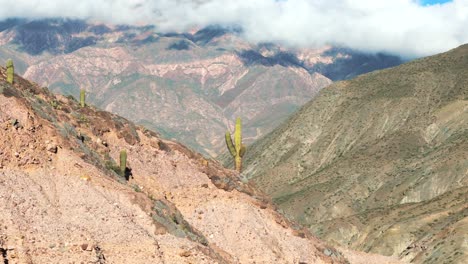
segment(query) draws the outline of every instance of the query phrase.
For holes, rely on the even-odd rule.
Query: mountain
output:
[[[467,242],[468,228],[468,44],[448,52],[421,59],[393,68],[365,74],[351,80],[337,82],[327,87],[283,124],[247,149],[244,174],[258,187],[270,195],[287,216],[305,226],[321,238],[335,245],[345,245],[357,250],[392,256],[414,263],[465,263],[468,258]]]
[[[80,88],[86,89],[90,103],[158,131],[167,138],[176,139],[205,154],[215,156],[225,150],[223,135],[238,115],[242,117],[246,128],[245,133],[246,144],[269,132],[305,103],[315,96],[319,90],[333,81],[351,77],[364,72],[400,64],[400,58],[387,55],[369,55],[343,48],[323,47],[316,49],[293,49],[270,43],[252,44],[241,38],[242,29],[212,26],[187,33],[159,33],[151,26],[108,25],[68,19],[25,20],[11,19],[0,23],[0,59],[12,58],[17,66],[17,71],[25,77],[62,94],[77,96]]]
[[[0,263],[266,263],[398,263],[394,259],[333,248],[315,238],[308,232],[280,215],[264,194],[240,180],[237,174],[221,167],[218,162],[206,159],[176,142],[162,139],[158,134],[132,123],[121,117],[88,105],[83,107],[72,97],[52,94],[47,88],[43,88],[16,75],[13,85],[6,82],[6,69],[0,66],[0,172]],[[125,153],[125,171],[116,162]]]

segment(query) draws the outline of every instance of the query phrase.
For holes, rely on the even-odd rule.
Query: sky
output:
[[[369,52],[384,52],[411,58],[425,56],[446,51],[468,42],[468,0],[455,0],[451,1],[435,0],[77,0],[0,0],[0,6],[9,6],[0,10],[0,19],[12,17],[42,18],[59,17],[90,19],[119,24],[153,24],[160,32],[182,31],[214,24],[239,26],[243,28],[243,36],[253,42],[274,42],[295,47],[317,47],[325,45],[339,45]]]
[[[451,0],[422,0],[421,3],[423,5],[427,5],[442,4],[453,1]]]

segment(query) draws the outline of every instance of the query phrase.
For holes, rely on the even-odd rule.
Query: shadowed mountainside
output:
[[[288,216],[306,226],[314,233],[331,243],[345,245],[357,250],[395,256],[416,263],[464,263],[468,257],[467,235],[468,223],[468,44],[448,52],[421,59],[390,69],[369,73],[348,81],[338,82],[322,90],[317,97],[303,107],[286,122],[248,149],[245,165],[245,174],[261,189],[273,197],[274,201]]]

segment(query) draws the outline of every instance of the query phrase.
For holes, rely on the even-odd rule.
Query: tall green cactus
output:
[[[245,147],[242,143],[242,130],[241,119],[237,117],[234,135],[234,144],[231,137],[231,134],[228,130],[225,135],[225,139],[227,147],[230,153],[233,157],[235,162],[235,167],[238,172],[241,172],[242,168],[242,157],[244,156],[246,149]]]
[[[127,176],[125,175],[126,173],[127,158],[127,154],[126,150],[121,150],[120,155],[120,168],[121,176],[123,177]]]
[[[10,82],[8,83],[13,84],[14,78],[14,68],[13,61],[10,59],[8,59],[6,63],[7,73],[7,82]]]
[[[80,104],[83,109],[85,106],[85,101],[86,93],[84,89],[81,89],[80,92]]]

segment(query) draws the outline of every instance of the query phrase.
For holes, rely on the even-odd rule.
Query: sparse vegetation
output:
[[[167,202],[160,200],[154,200],[153,210],[154,214],[152,216],[153,220],[160,224],[164,226],[168,232],[178,237],[185,237],[191,240],[199,243],[206,246],[208,245],[208,240],[201,233],[196,230],[185,220],[183,216],[178,209],[171,204]]]
[[[87,117],[85,115],[81,114],[79,116],[78,122],[83,124],[87,124],[89,121]]]
[[[12,60],[10,59],[6,61],[7,75],[7,82],[10,82],[8,83],[13,84],[14,80],[14,65]]]
[[[120,155],[120,174],[123,178],[124,177],[126,176],[127,164],[127,154],[126,150],[121,150]]]
[[[104,164],[106,169],[110,171],[114,172],[118,175],[121,175],[121,170],[119,165],[107,154],[104,157]]]
[[[229,151],[235,162],[235,166],[236,170],[240,173],[242,169],[242,158],[244,155],[246,151],[246,147],[242,144],[242,130],[241,119],[237,117],[234,135],[234,144],[231,137],[231,133],[228,131],[226,132],[225,137],[226,144]]]
[[[51,100],[50,103],[50,105],[55,109],[61,109],[60,106],[59,102],[58,101],[54,99],[55,100]]]
[[[132,187],[135,192],[142,193],[142,191],[141,187],[137,184],[133,184]]]
[[[73,102],[77,102],[77,99],[72,95],[67,95],[66,98]]]
[[[86,91],[83,89],[81,89],[80,92],[80,105],[83,109],[86,105],[85,101],[86,95]]]

